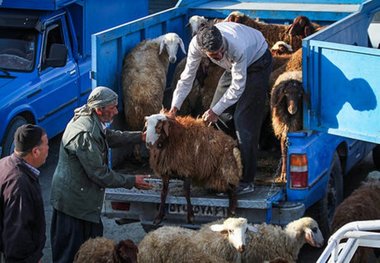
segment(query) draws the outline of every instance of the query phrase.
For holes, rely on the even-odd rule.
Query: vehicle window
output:
[[[369,37],[372,47],[380,49],[380,12],[377,12],[374,16],[368,29],[368,33]]]
[[[49,54],[51,46],[55,43],[58,44],[64,44],[64,39],[62,29],[62,27],[60,23],[56,23],[54,24],[49,26],[47,30],[47,33],[45,39],[43,55],[43,62],[48,58],[50,54]],[[43,68],[45,68],[44,65]]]
[[[0,68],[8,70],[21,71],[29,71],[33,70],[35,63],[36,52],[37,40],[38,32],[32,29],[18,29],[0,28]]]

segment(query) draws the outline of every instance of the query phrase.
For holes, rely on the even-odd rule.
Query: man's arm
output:
[[[143,142],[142,139],[142,132],[140,131],[123,131],[108,129],[106,129],[106,137],[109,147],[113,148],[116,147],[121,147],[126,146],[132,144],[138,144]]]
[[[173,97],[171,107],[171,113],[176,112],[175,107],[178,111],[181,107],[183,102],[190,92],[200,63],[202,58],[202,53],[197,46],[196,41],[196,37],[193,37],[190,43],[185,68],[181,75],[181,77],[177,84],[175,91],[173,93]]]

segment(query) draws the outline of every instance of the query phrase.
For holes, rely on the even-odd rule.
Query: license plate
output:
[[[195,216],[209,216],[222,217],[226,217],[227,215],[227,208],[223,207],[208,206],[204,206],[194,205],[193,207],[193,211]],[[169,213],[172,214],[187,214],[187,205],[181,204],[169,204]]]

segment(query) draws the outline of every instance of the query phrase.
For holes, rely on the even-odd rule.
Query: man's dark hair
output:
[[[221,47],[223,43],[223,38],[221,33],[217,27],[209,25],[206,25],[199,29],[197,33],[197,42],[201,49],[205,51],[212,52],[218,51]]]
[[[26,154],[30,152],[34,147],[38,146],[42,143],[42,139],[41,139],[44,134],[46,134],[45,130],[41,127],[36,125],[28,124],[26,124],[21,126],[15,131],[14,138],[15,150],[17,151],[24,156]]]

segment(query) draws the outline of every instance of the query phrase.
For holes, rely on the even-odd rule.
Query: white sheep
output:
[[[213,263],[226,262],[235,262],[240,260],[240,252],[244,251],[246,239],[246,231],[253,228],[247,224],[246,218],[229,218],[220,223],[214,222],[204,226],[199,230],[193,230],[172,226],[164,226],[152,232],[148,233],[140,243],[138,247],[139,251],[138,258],[138,263],[148,263],[163,262],[170,263],[207,262]]]
[[[194,217],[190,199],[190,182],[218,192],[227,192],[229,197],[229,214],[233,215],[237,206],[236,188],[242,175],[242,168],[240,152],[237,146],[237,142],[223,132],[212,127],[206,127],[202,119],[194,119],[189,116],[183,117],[178,116],[174,119],[169,118],[164,114],[155,114],[150,116],[146,117],[146,142],[150,155],[149,163],[155,174],[161,177],[163,182],[161,194],[161,201],[158,213],[154,221],[155,224],[160,223],[165,214],[165,204],[168,191],[169,179],[174,177],[185,180],[185,194],[187,202],[187,219],[188,223],[192,222]]]
[[[296,262],[298,257],[299,252],[303,245],[307,243],[314,247],[320,247],[323,245],[324,239],[316,221],[309,217],[304,217],[289,223],[284,229],[280,226],[266,224],[254,225],[258,230],[255,232],[249,232],[247,235],[247,245],[245,250],[242,254],[242,262],[256,263],[261,263],[265,261],[269,261],[280,258],[289,262]]]
[[[203,16],[193,15],[195,16],[191,16],[187,25],[185,26],[190,26],[191,30],[192,36],[196,35],[196,34],[199,29],[200,28],[208,23],[208,20]]]
[[[176,33],[168,33],[157,38],[150,40],[145,40],[138,44],[125,58],[123,64],[122,76],[123,98],[123,103],[126,122],[129,129],[134,130],[142,130],[144,123],[144,117],[157,112],[161,109],[163,101],[164,91],[166,87],[166,79],[169,63],[175,63],[177,59],[176,55],[179,45],[186,55],[183,41]]]

